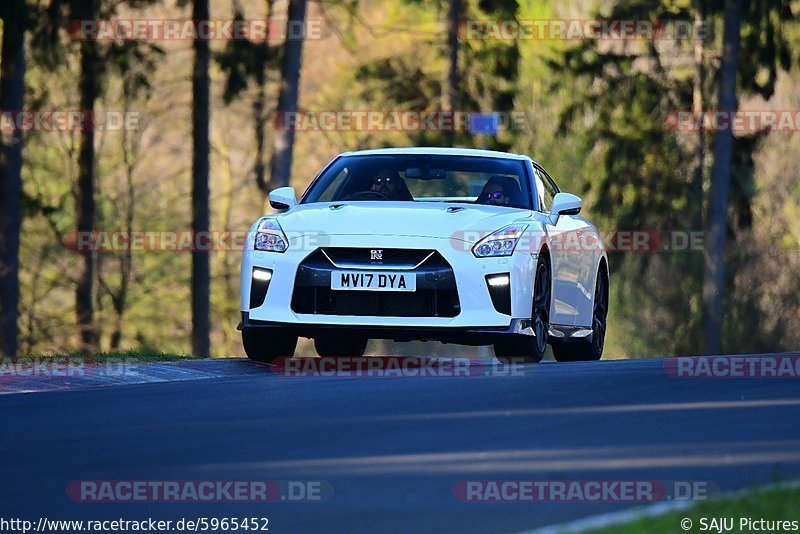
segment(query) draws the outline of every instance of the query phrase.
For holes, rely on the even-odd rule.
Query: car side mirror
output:
[[[558,216],[563,215],[576,215],[580,213],[582,205],[582,200],[578,196],[568,193],[562,193],[555,194],[551,208],[550,215],[552,220],[557,220]]]
[[[293,187],[288,186],[286,187],[282,187],[274,190],[269,193],[269,203],[272,208],[278,210],[287,210],[297,205],[296,193]]]

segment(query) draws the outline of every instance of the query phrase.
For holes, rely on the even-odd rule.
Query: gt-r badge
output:
[[[383,258],[383,250],[381,249],[373,249],[371,250],[370,251],[370,260],[382,260]]]

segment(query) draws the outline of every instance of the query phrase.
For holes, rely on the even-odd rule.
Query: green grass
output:
[[[702,532],[701,517],[707,521],[706,532],[718,532],[717,528],[709,528],[711,519],[716,518],[733,519],[733,530],[723,532],[757,532],[745,526],[740,530],[740,518],[750,518],[756,521],[763,519],[767,521],[794,521],[794,528],[790,525],[789,529],[779,529],[773,531],[797,531],[800,521],[800,487],[790,489],[776,489],[765,491],[755,491],[744,496],[732,499],[717,499],[701,502],[689,509],[642,519],[633,522],[591,531],[598,534],[668,533],[672,534],[682,532]],[[686,517],[692,521],[692,527],[686,531],[680,524]]]

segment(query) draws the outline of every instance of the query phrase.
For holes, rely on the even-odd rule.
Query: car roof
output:
[[[535,161],[525,155],[495,151],[487,150],[458,148],[440,147],[407,147],[403,148],[393,148],[371,149],[341,153],[342,156],[363,155],[442,155],[465,156]]]

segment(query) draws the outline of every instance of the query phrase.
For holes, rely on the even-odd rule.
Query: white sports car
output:
[[[472,345],[492,345],[500,361],[539,362],[550,342],[557,361],[596,360],[602,356],[606,326],[609,280],[607,257],[597,229],[580,215],[581,198],[560,191],[543,167],[527,156],[480,150],[433,148],[405,148],[347,152],[335,158],[320,172],[298,202],[291,186],[274,190],[269,194],[270,205],[282,213],[262,217],[250,228],[241,266],[241,329],[245,351],[252,360],[267,361],[294,353],[298,336],[313,338],[320,356],[362,356],[368,339],[431,340]]]

